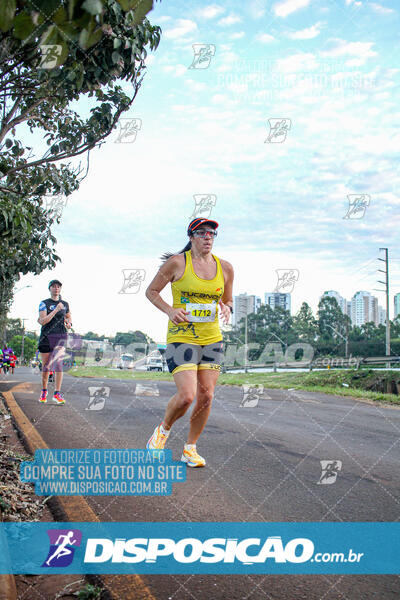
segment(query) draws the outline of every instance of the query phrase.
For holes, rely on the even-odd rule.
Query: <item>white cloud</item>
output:
[[[246,8],[251,17],[255,19],[259,19],[263,17],[266,13],[266,0],[253,0],[251,1],[246,3]]]
[[[208,89],[208,87],[205,83],[196,81],[191,79],[189,79],[185,80],[185,82],[189,87],[192,91],[197,92],[204,91]]]
[[[272,35],[265,33],[260,32],[256,35],[256,39],[257,41],[265,44],[266,43],[270,43],[274,41],[275,39]]]
[[[239,94],[247,92],[248,88],[248,87],[247,83],[231,83],[226,86],[226,88],[230,91]]]
[[[321,30],[321,26],[322,24],[321,22],[317,22],[317,23],[308,28],[307,28],[293,32],[288,34],[288,38],[289,37],[293,39],[311,39],[316,37],[320,34]]]
[[[274,5],[273,10],[276,16],[285,18],[290,14],[300,9],[308,6],[311,0],[284,0],[284,1]]]
[[[211,19],[216,17],[225,12],[225,8],[221,6],[213,4],[214,5],[209,5],[205,7],[198,10],[197,13],[200,17],[207,19]]]
[[[220,72],[231,71],[233,68],[233,63],[237,62],[240,59],[236,53],[229,50],[226,50],[219,55],[219,65],[216,71]]]
[[[230,35],[230,39],[234,40],[236,39],[240,39],[244,37],[245,36],[245,32],[244,31],[240,31],[240,32],[233,33]]]
[[[354,66],[356,67],[361,66],[365,63],[367,59],[372,58],[378,54],[372,49],[374,42],[349,42],[338,38],[334,47],[327,51],[321,52],[321,55],[331,57],[349,56],[354,58],[348,60],[346,64],[348,66]]]
[[[298,53],[276,61],[276,66],[278,71],[286,73],[291,73],[301,71],[310,71],[314,69],[319,65],[314,54],[312,53]]]
[[[164,31],[163,36],[166,39],[175,40],[183,37],[189,33],[191,33],[197,30],[197,25],[194,21],[186,19],[178,19],[176,22],[175,27],[168,29]]]
[[[377,3],[372,2],[367,6],[369,6],[375,11],[380,14],[385,15],[393,14],[397,12],[395,10],[388,7],[385,7]]]
[[[163,67],[163,71],[167,73],[171,73],[174,77],[179,77],[183,75],[188,72],[188,67],[181,64],[176,64],[172,65],[167,65]]]
[[[241,22],[241,18],[237,15],[232,14],[228,16],[221,19],[218,23],[219,25],[224,26],[228,26]]]
[[[223,94],[215,94],[211,97],[211,101],[215,104],[221,104],[225,105],[227,101],[227,97]]]
[[[157,23],[160,24],[165,23],[172,20],[172,17],[167,15],[161,15],[161,16],[157,18]]]

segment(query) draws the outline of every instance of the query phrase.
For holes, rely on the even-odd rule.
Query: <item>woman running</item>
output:
[[[164,263],[146,291],[146,296],[152,303],[169,317],[167,338],[166,359],[169,371],[173,374],[177,392],[168,403],[163,422],[157,426],[147,444],[147,449],[163,449],[174,422],[185,414],[196,395],[196,402],[191,415],[189,434],[183,450],[181,460],[191,467],[203,467],[207,462],[197,453],[196,444],[206,424],[210,411],[215,386],[220,372],[223,353],[222,335],[218,319],[219,308],[227,324],[233,310],[232,291],[234,272],[230,263],[217,257],[211,253],[214,238],[217,234],[218,222],[203,218],[196,218],[190,222],[187,232],[190,240],[183,250],[174,255],[167,253],[162,256]],[[172,307],[161,298],[160,293],[167,283],[171,283],[173,298]]]
[[[39,402],[43,403],[47,403],[47,389],[50,367],[55,373],[55,389],[53,397],[53,401],[58,405],[66,404],[61,394],[61,389],[63,374],[63,359],[65,350],[64,345],[67,335],[67,330],[72,326],[71,319],[71,315],[68,302],[62,300],[60,295],[62,283],[57,280],[52,280],[49,284],[49,288],[51,297],[41,302],[39,306],[39,316],[38,321],[42,326],[39,341],[38,349],[41,354],[42,364],[42,389]]]

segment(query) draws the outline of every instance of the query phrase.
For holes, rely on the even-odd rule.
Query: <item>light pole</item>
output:
[[[331,328],[331,329],[345,341],[345,357],[348,358],[348,337],[343,336],[341,333],[328,324],[325,325]]]
[[[25,285],[27,286],[23,286],[22,288],[17,289],[14,293],[14,295],[22,290],[26,288],[29,288],[33,286],[29,285]]]
[[[21,351],[21,365],[23,364],[24,358],[24,342],[25,332],[24,321],[29,319],[26,318],[25,319],[21,319],[23,323],[22,332]]]
[[[286,356],[287,345],[278,335],[273,332],[270,332],[270,335],[272,335],[279,341],[284,345],[285,349],[285,354]],[[274,364],[273,368],[275,373],[277,372],[276,362],[274,362]],[[285,364],[287,364],[286,361]]]
[[[389,267],[388,252],[388,248],[378,248],[385,251],[385,259],[378,258],[379,261],[385,262],[386,267],[385,271],[378,269],[378,271],[385,273],[385,282],[377,281],[385,285],[386,299],[386,345],[385,352],[386,356],[390,356],[390,329],[389,306]],[[390,368],[390,363],[386,363],[386,368]]]
[[[247,373],[247,358],[248,340],[248,328],[247,317],[247,313],[246,311],[245,320],[245,361],[244,363],[245,373]]]

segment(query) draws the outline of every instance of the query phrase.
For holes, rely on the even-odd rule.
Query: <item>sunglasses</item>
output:
[[[195,237],[206,238],[206,235],[209,234],[211,238],[212,237],[216,237],[217,235],[217,231],[213,230],[196,230],[192,233]]]

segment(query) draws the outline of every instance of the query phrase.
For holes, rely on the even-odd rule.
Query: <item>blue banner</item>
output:
[[[0,523],[0,573],[51,574],[61,573],[82,574],[274,574],[400,574],[400,522],[323,522],[287,523],[186,522],[46,523],[26,523]]]

